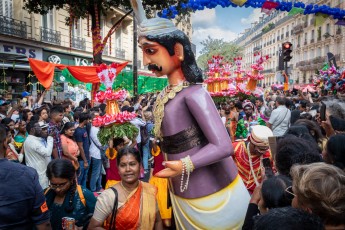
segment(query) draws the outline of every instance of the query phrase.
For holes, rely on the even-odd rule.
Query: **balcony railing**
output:
[[[48,28],[41,27],[40,30],[41,41],[51,43],[58,45],[61,45],[61,33],[60,31],[56,31]]]
[[[115,51],[115,57],[123,59],[125,59],[125,50],[123,49],[116,48]]]
[[[86,50],[86,42],[85,38],[81,38],[76,36],[72,36],[72,47],[76,49],[85,50]]]
[[[2,16],[0,16],[0,34],[4,34],[16,36],[23,38],[27,38],[27,31],[26,22],[15,20],[15,19]]]
[[[310,43],[314,43],[315,39],[314,41],[314,38],[310,40]]]

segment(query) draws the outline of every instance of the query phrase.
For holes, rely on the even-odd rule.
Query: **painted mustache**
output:
[[[162,71],[162,66],[160,66],[160,67],[155,64],[149,64],[148,66],[148,70],[153,71]]]

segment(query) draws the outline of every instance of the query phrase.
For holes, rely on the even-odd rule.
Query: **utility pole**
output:
[[[134,97],[137,97],[138,95],[138,68],[137,63],[138,65],[137,47],[137,22],[135,17],[135,13],[133,11],[133,89]]]

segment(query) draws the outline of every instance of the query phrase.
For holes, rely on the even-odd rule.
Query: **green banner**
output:
[[[303,13],[304,11],[304,9],[300,8],[293,7],[290,11],[289,10],[288,16],[291,16]]]
[[[145,93],[161,91],[164,87],[168,85],[168,79],[166,78],[161,78],[139,75],[138,78],[138,94],[145,94]],[[117,76],[113,85],[113,89],[122,88],[126,89],[128,91],[133,95],[133,73],[132,71],[128,72],[123,71]],[[84,84],[73,77],[73,75],[69,72],[67,68],[60,72],[65,79],[63,80],[73,85],[74,86],[80,84]],[[91,83],[87,83],[86,85],[86,89],[90,91],[91,91]],[[100,88],[100,90],[104,91],[106,87],[102,84]]]

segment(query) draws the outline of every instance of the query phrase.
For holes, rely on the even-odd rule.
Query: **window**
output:
[[[2,0],[0,3],[0,15],[6,16],[7,17],[12,18],[13,6],[12,0]]]
[[[317,50],[317,54],[316,55],[317,57],[321,57],[321,47],[318,47]]]
[[[311,35],[311,39],[314,39],[314,30],[312,30]]]
[[[54,24],[54,19],[53,10],[49,10],[47,14],[43,15],[42,16],[42,27],[54,30],[55,29]]]
[[[307,42],[307,32],[306,34],[305,32],[304,37],[305,42]]]
[[[329,46],[327,46],[329,45],[325,46],[325,54],[323,55],[327,55],[327,54],[329,51]]]
[[[314,49],[311,49],[310,52],[310,58],[308,59],[313,59],[314,57]]]
[[[115,46],[117,49],[121,49],[121,42],[122,44],[121,39],[121,34],[122,28],[120,27],[116,30],[115,35]]]
[[[79,20],[74,20],[72,27],[72,36],[75,37],[81,37],[82,32],[81,27],[81,19],[77,19]]]
[[[330,35],[330,26],[329,22],[326,26],[326,33],[329,33]]]

